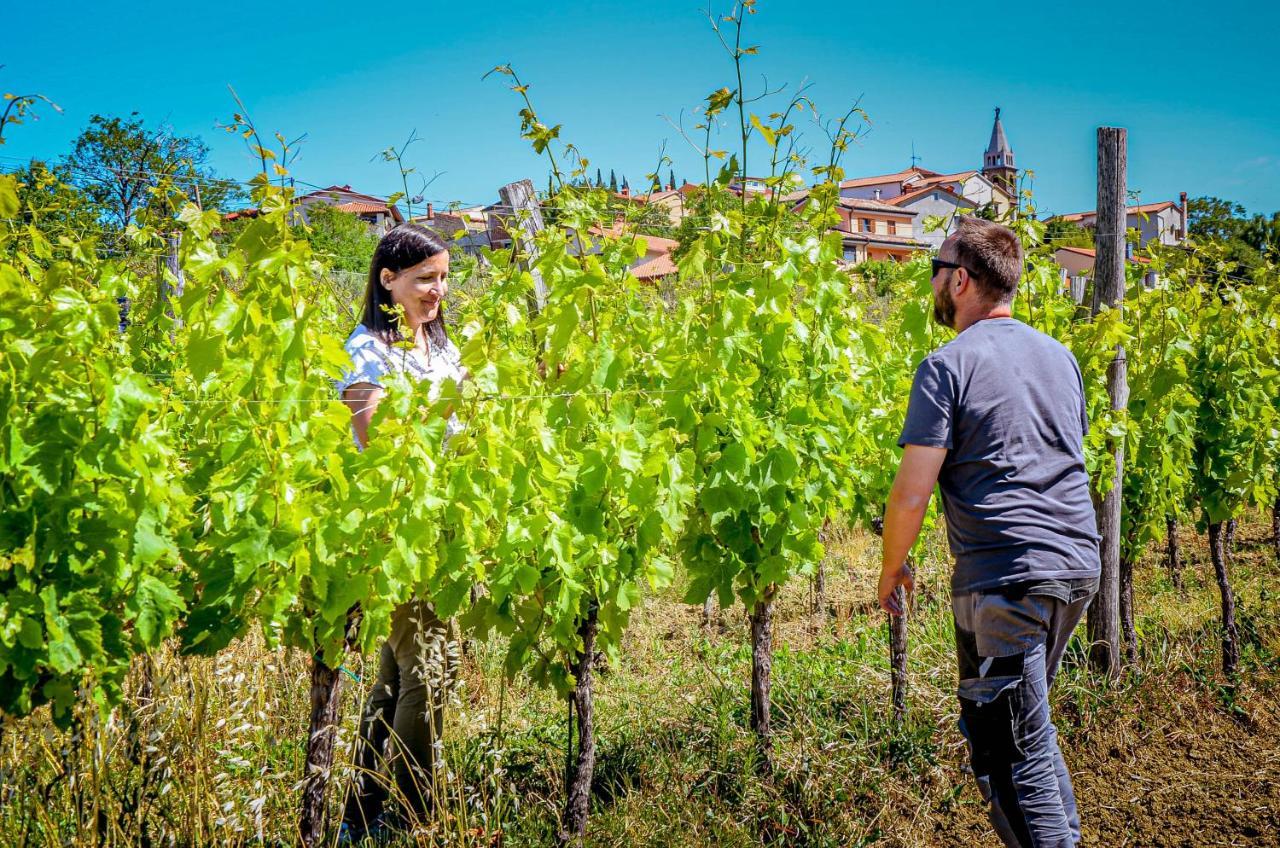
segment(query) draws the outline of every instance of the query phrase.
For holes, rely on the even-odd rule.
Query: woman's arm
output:
[[[352,412],[352,422],[358,443],[363,448],[367,443],[368,428],[373,415],[381,399],[385,394],[384,389],[367,382],[356,382],[342,392],[342,400]]]

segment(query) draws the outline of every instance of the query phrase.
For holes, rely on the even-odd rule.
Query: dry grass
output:
[[[801,581],[783,592],[776,615],[774,704],[779,768],[772,781],[754,776],[754,742],[746,727],[749,650],[742,609],[722,610],[708,633],[700,627],[701,610],[681,604],[675,591],[649,596],[634,615],[618,664],[601,670],[597,690],[598,760],[589,844],[729,847],[761,844],[921,846],[990,843],[976,792],[965,777],[963,743],[956,727],[947,566],[936,554],[922,563],[910,633],[910,709],[902,727],[889,721],[887,627],[869,599],[877,570],[878,540],[848,531],[832,539],[823,609],[815,614],[810,588]],[[87,710],[71,734],[55,730],[43,713],[5,726],[0,748],[0,845],[293,845],[309,686],[308,658],[296,651],[267,651],[261,639],[251,637],[209,660],[164,653],[134,669],[130,700],[103,721]],[[1054,705],[1081,791],[1087,835],[1097,844],[1213,844],[1214,834],[1200,829],[1199,843],[1140,836],[1143,811],[1159,797],[1235,797],[1245,776],[1257,801],[1222,843],[1280,821],[1275,728],[1280,612],[1263,520],[1244,523],[1235,575],[1247,637],[1242,686],[1225,688],[1217,671],[1217,598],[1202,540],[1185,535],[1187,589],[1176,593],[1152,556],[1138,575],[1141,668],[1108,688],[1075,663],[1063,671]],[[502,683],[497,646],[476,645],[464,661],[456,701],[448,713],[444,813],[405,845],[542,845],[552,841],[561,797],[566,726],[564,703],[520,681]],[[347,679],[331,799],[336,817],[364,686]],[[1250,741],[1230,762],[1178,759],[1218,738]],[[358,657],[351,672],[366,677]]]

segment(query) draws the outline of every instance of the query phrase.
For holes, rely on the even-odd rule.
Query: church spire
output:
[[[996,106],[994,121],[990,141],[984,155],[983,174],[1006,189],[1012,196],[1015,191],[1017,176],[1017,171],[1012,150],[1007,139],[1000,117],[1000,108]]]

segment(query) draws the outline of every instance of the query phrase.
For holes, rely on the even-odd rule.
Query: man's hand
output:
[[[878,588],[878,598],[881,608],[891,615],[904,615],[904,610],[896,591],[899,586],[903,587],[905,593],[909,596],[914,590],[914,583],[913,574],[908,564],[903,563],[899,568],[882,570]]]

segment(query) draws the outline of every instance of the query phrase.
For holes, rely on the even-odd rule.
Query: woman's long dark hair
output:
[[[382,285],[381,276],[384,269],[396,274],[447,250],[447,245],[434,233],[418,224],[402,223],[387,232],[380,241],[372,258],[364,302],[362,324],[387,345],[404,339],[404,329],[394,309],[395,305],[390,291]],[[446,346],[448,339],[445,327],[444,303],[441,302],[435,319],[428,323],[426,330],[429,341],[439,347]]]

